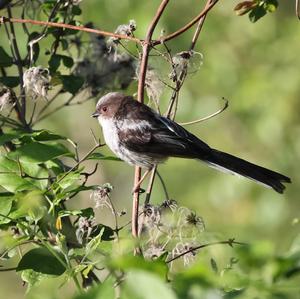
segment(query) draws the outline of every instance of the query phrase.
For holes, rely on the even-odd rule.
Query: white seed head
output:
[[[4,87],[0,90],[0,111],[1,111],[11,106],[15,103],[15,95],[14,93],[11,89]]]
[[[47,99],[47,93],[49,89],[51,78],[49,71],[47,68],[43,68],[40,66],[36,67],[33,67],[25,71],[23,75],[23,80],[26,91],[32,93],[32,94],[35,98],[39,96],[40,96]]]

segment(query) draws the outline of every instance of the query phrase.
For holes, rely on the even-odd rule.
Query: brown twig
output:
[[[140,66],[138,88],[138,101],[142,103],[144,102],[144,91],[146,75],[147,68],[152,36],[156,26],[161,16],[169,1],[170,0],[163,0],[160,5],[155,15],[148,28],[145,41],[142,42],[142,54]],[[133,194],[132,220],[132,234],[134,237],[138,237],[139,230],[138,226],[139,204],[139,193],[138,191]],[[140,181],[141,171],[140,167],[135,166],[134,186]]]
[[[173,91],[169,106],[166,114],[169,119],[175,104],[174,114],[173,112],[173,118],[175,118],[176,113],[178,104],[178,100],[179,92],[182,86],[184,81],[187,74],[187,70],[186,68],[175,78],[176,85]],[[190,52],[194,49],[199,36],[203,26],[206,16],[208,12],[214,5],[219,0],[208,0],[203,11],[197,16],[198,24],[194,34],[192,40],[189,50]],[[156,173],[156,167],[153,172],[149,183],[149,187],[146,194],[145,204],[149,204],[150,200],[152,189],[153,184]],[[172,55],[169,49],[165,43],[166,40],[164,36],[162,44],[163,43],[167,51],[167,55],[166,59],[169,60],[173,67]],[[205,118],[208,119],[214,116],[210,116]],[[189,28],[194,24],[193,23]],[[192,22],[188,23],[191,24]]]
[[[146,196],[144,206],[145,206],[149,204],[152,191],[153,186],[156,173],[157,167],[156,165],[152,170],[150,179],[148,185],[146,192]]]
[[[208,13],[214,6],[219,0],[214,0],[216,1],[208,1],[210,2],[208,6],[207,4],[205,7],[197,16],[184,26],[178,30],[166,36],[161,37],[159,40],[155,41],[153,41],[152,45],[157,45],[161,43],[163,43],[172,39],[180,35],[189,29]]]
[[[299,0],[296,0],[295,5],[295,10],[297,18],[300,20],[300,9]]]
[[[189,249],[179,254],[174,257],[167,260],[166,263],[168,263],[172,262],[177,259],[187,254],[195,251],[201,249],[211,246],[217,245],[221,245],[225,244],[231,246],[229,247],[233,247],[233,245],[248,245],[247,243],[239,242],[238,242],[233,239],[228,239],[230,240],[215,242],[209,243],[197,246],[192,247]]]
[[[24,126],[26,128],[28,127],[26,121],[26,107],[25,94],[25,90],[23,84],[23,74],[22,59],[19,50],[17,42],[16,35],[13,24],[12,22],[8,21],[9,23],[10,32],[11,32],[10,40],[12,47],[12,54],[15,60],[18,69],[19,75],[20,85],[20,89],[21,105],[17,99],[14,107],[17,114],[17,116],[20,121]],[[12,19],[12,14],[10,5],[8,5],[7,7],[7,11],[9,18],[7,19]],[[0,22],[1,24],[1,19]]]
[[[140,43],[143,41],[135,37],[120,34],[116,34],[111,32],[104,31],[86,27],[82,26],[77,26],[68,24],[52,22],[43,21],[27,19],[9,18],[2,16],[0,16],[0,24],[3,23],[7,22],[16,23],[20,23],[22,24],[27,23],[35,25],[54,27],[71,29],[74,30],[87,32],[105,36],[113,37],[121,39],[124,39]]]
[[[227,109],[229,105],[228,104],[228,100],[224,98],[222,98],[225,102],[224,106],[222,108],[215,112],[205,117],[201,118],[197,120],[187,122],[179,123],[179,124],[183,126],[190,125],[202,122],[212,118],[220,114]]]
[[[176,114],[178,100],[179,92],[183,84],[187,74],[187,70],[188,69],[184,68],[177,77],[176,83],[176,87],[172,94],[167,112],[166,111],[166,116],[170,118],[171,116],[174,105],[175,105],[174,113],[172,118],[174,119]],[[200,14],[201,16],[197,25],[197,27],[193,36],[189,51],[193,51],[195,47],[196,43],[198,39],[208,12],[218,1],[219,0],[207,0],[204,10],[202,10],[206,13],[201,12]],[[168,50],[167,46],[166,49]]]

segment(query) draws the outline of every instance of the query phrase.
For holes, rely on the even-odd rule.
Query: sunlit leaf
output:
[[[19,159],[20,162],[35,163],[40,163],[48,161],[61,156],[65,156],[70,154],[70,153],[67,148],[60,144],[45,144],[37,142],[33,142],[24,145],[20,147],[15,151],[8,154],[9,158]]]
[[[5,217],[6,216],[8,216],[12,206],[13,198],[12,194],[8,193],[0,193],[0,224],[3,224],[8,223],[11,221],[10,219]],[[2,214],[3,216],[1,216]]]

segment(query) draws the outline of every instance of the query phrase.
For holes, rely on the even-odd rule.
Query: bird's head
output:
[[[117,92],[110,92],[104,96],[99,99],[96,106],[96,110],[91,116],[95,118],[98,118],[99,121],[103,119],[110,119],[114,117],[118,110],[122,102],[126,97],[124,94]]]

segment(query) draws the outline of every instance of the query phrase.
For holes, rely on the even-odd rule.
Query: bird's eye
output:
[[[102,111],[105,112],[107,111],[107,107],[105,105],[103,108],[102,106]]]

